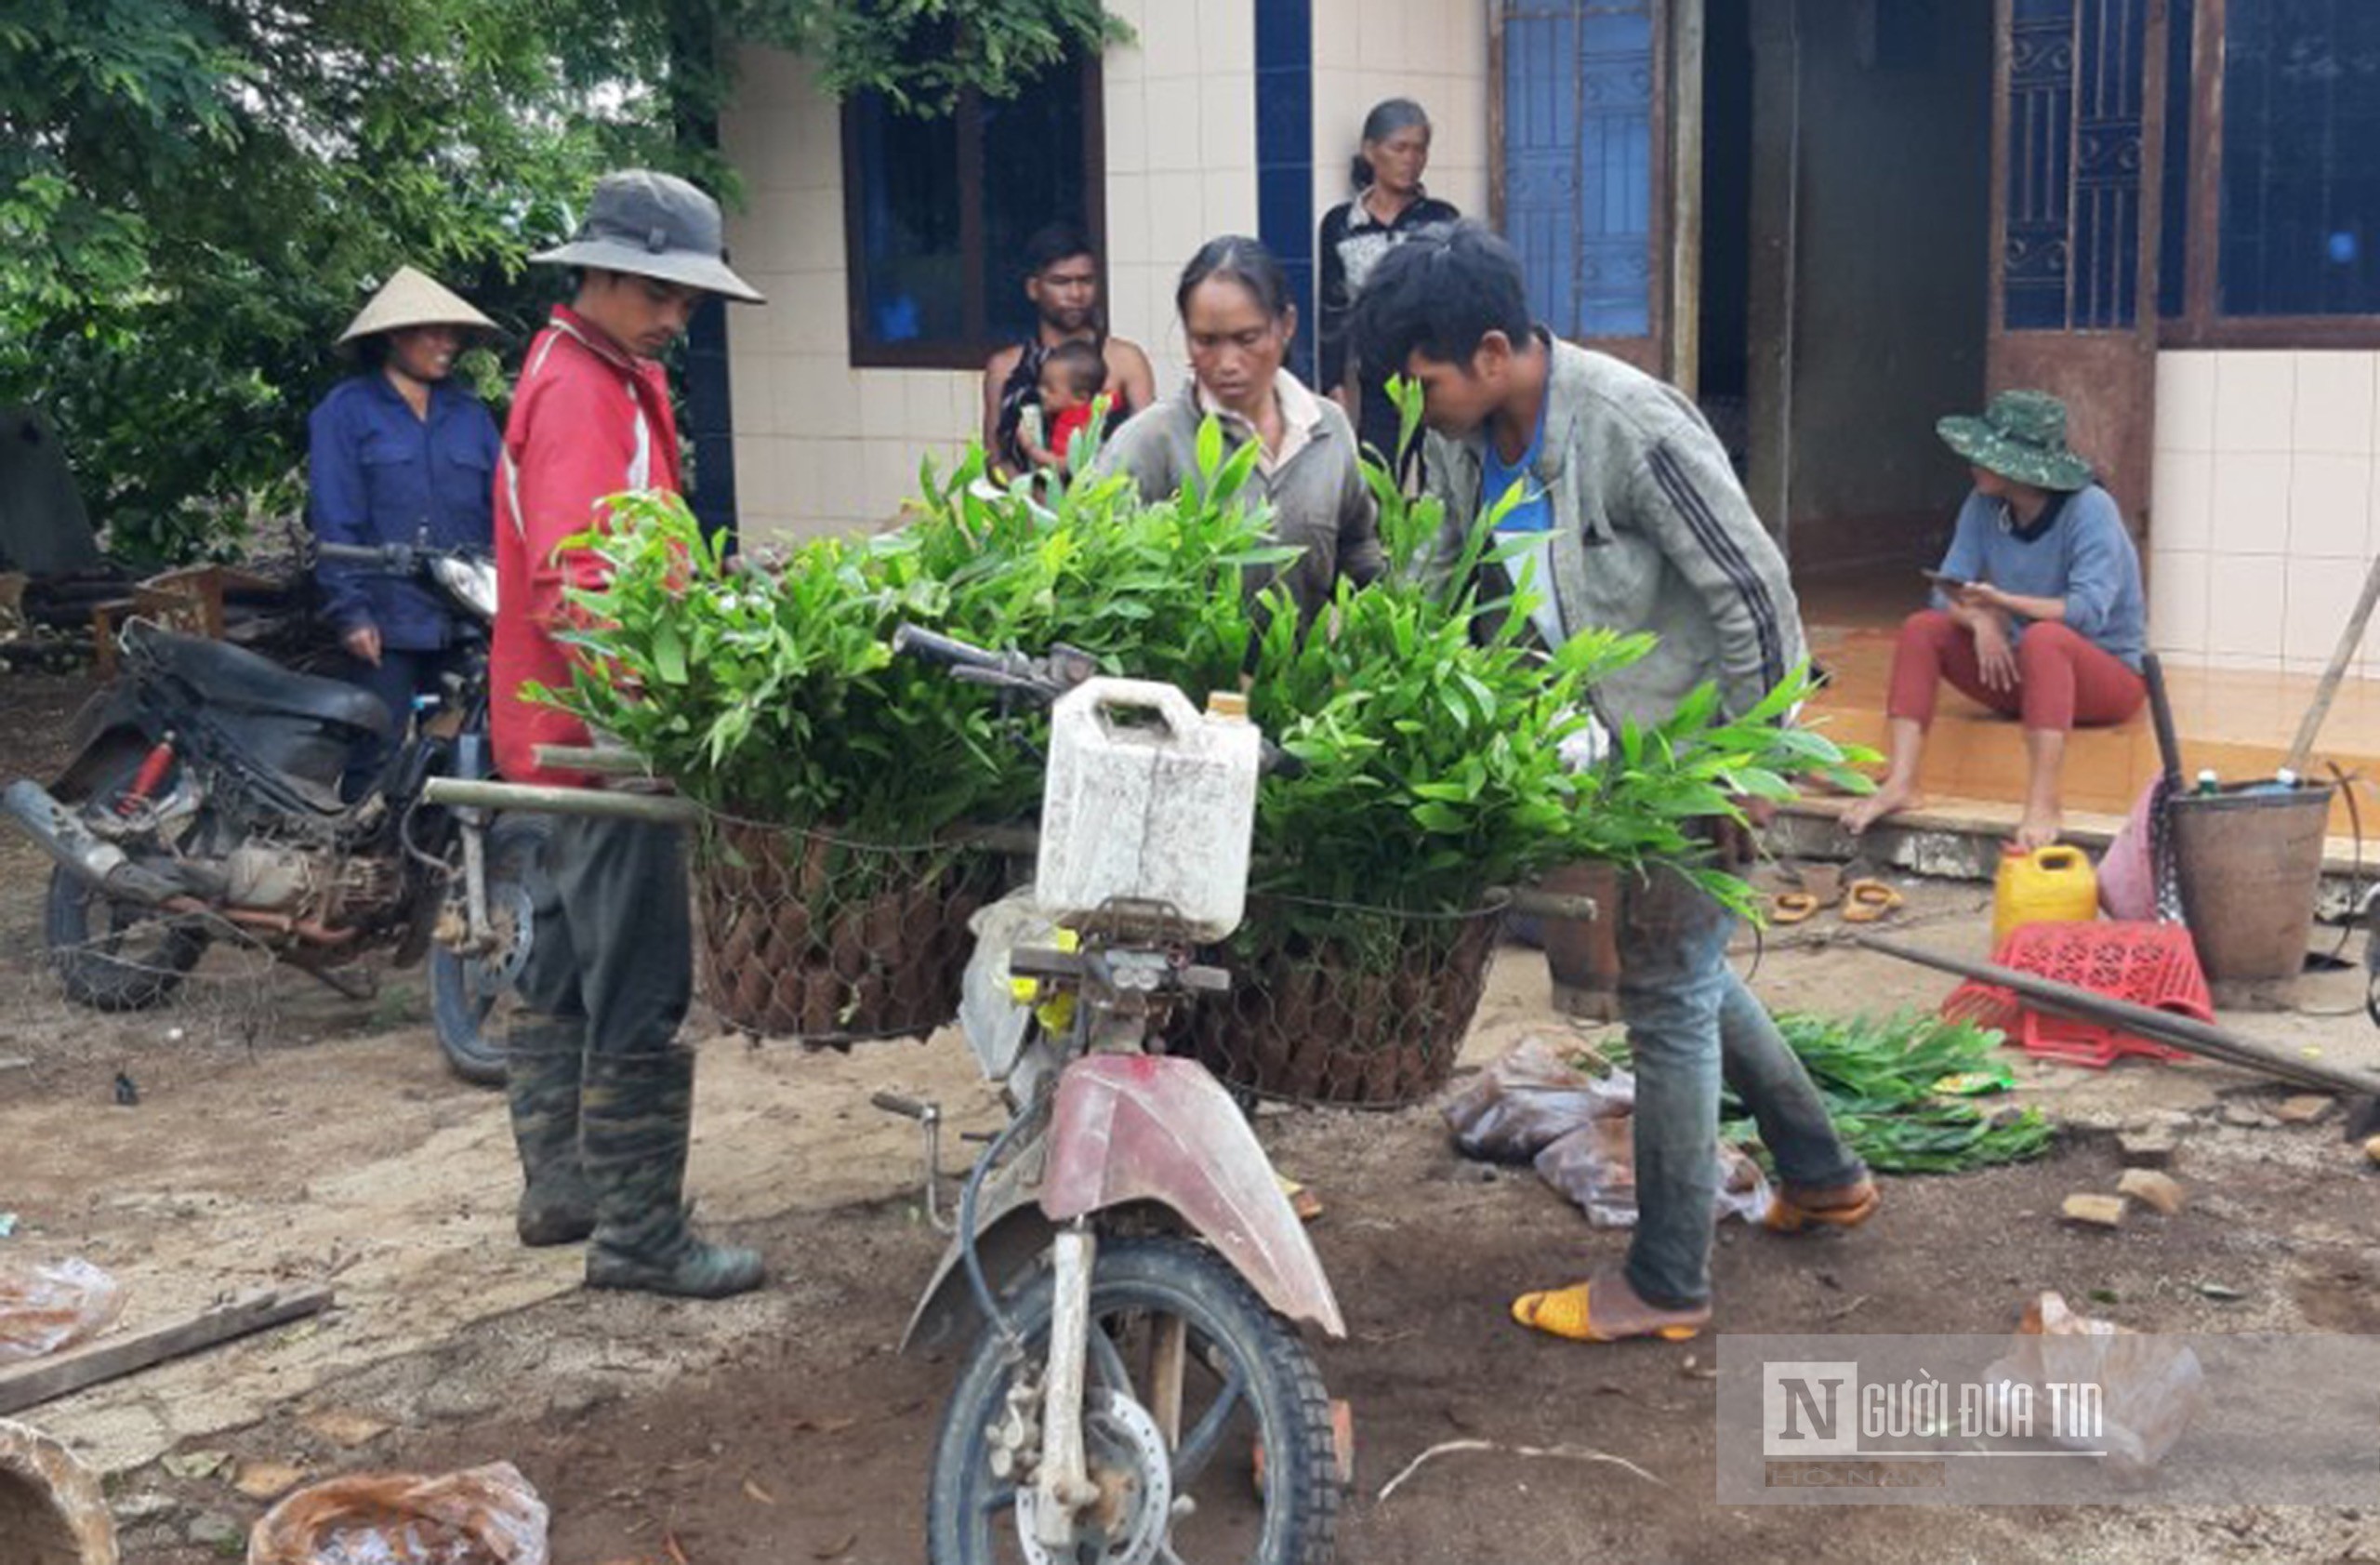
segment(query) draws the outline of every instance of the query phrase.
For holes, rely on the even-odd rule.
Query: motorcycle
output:
[[[1345,1435],[1298,1325],[1343,1338],[1344,1323],[1317,1254],[1238,1105],[1199,1062],[1162,1053],[1163,1022],[1174,1006],[1229,989],[1229,975],[1202,962],[1181,918],[1165,905],[1117,896],[1073,930],[1055,929],[1026,896],[980,914],[964,1022],[986,1074],[1001,1086],[1012,1118],[976,1160],[958,1197],[954,1239],[911,1321],[904,1347],[942,1346],[973,1332],[934,1443],[927,1518],[933,1565],[986,1565],[993,1560],[1150,1565],[1223,1558],[1263,1565],[1322,1565],[1331,1558],[1345,1477]],[[1095,672],[1089,658],[1063,647],[1041,658],[987,651],[905,625],[893,645],[1026,703],[1052,702]],[[927,1134],[927,1214],[940,1223],[937,1107],[879,1094],[877,1107],[921,1121]],[[1293,764],[1267,745],[1269,765]]]
[[[135,620],[122,632],[123,675],[77,715],[69,763],[47,786],[20,778],[0,794],[0,811],[54,858],[44,930],[50,962],[72,1001],[103,1012],[130,1012],[164,1004],[218,940],[240,941],[360,1000],[372,991],[358,958],[382,948],[399,969],[430,961],[436,1034],[452,1068],[475,1083],[502,1081],[504,1041],[496,1015],[532,939],[529,882],[549,829],[538,818],[430,806],[420,798],[430,776],[489,776],[487,635],[497,603],[493,562],[468,551],[405,545],[321,545],[316,557],[430,584],[462,611],[465,640],[442,694],[394,715],[372,694],[342,682],[293,671],[248,650]],[[340,786],[354,747],[394,739],[387,762],[362,798],[343,800]]]

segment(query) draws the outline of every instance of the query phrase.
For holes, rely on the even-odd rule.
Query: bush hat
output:
[[[400,266],[350,322],[337,342],[343,347],[361,338],[416,326],[445,325],[494,333],[497,329],[494,322],[435,280],[409,266]]]
[[[743,302],[764,303],[763,297],[725,265],[721,210],[712,198],[681,178],[649,170],[630,170],[607,174],[597,182],[586,217],[568,243],[531,257],[533,261],[633,274],[675,283]]]
[[[2072,492],[2088,486],[2096,477],[2089,462],[2070,450],[2067,444],[2068,413],[2063,402],[2047,392],[2014,389],[1994,396],[1982,416],[1950,416],[1937,421],[1937,433],[1953,451],[1971,463],[2023,484],[2055,492]]]

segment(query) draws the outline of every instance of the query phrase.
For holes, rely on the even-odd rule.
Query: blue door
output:
[[[1666,238],[1664,102],[1658,85],[1665,73],[1668,0],[1501,0],[1498,33],[1503,113],[1500,157],[1501,224],[1527,268],[1536,316],[1556,332],[1659,371],[1665,346],[1666,272],[1659,258]]]

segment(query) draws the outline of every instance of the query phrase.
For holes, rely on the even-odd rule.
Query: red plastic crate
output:
[[[2012,932],[1994,954],[1995,964],[2182,1016],[2212,1022],[2211,995],[2192,942],[2181,923],[2097,922],[2024,924]],[[2003,1030],[2010,1043],[2036,1056],[2102,1068],[2127,1054],[2161,1060],[2188,1058],[2186,1053],[2125,1031],[2042,1013],[2004,988],[1970,981],[1957,988],[1942,1006],[1942,1015]]]

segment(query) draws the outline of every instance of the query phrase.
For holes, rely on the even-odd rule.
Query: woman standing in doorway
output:
[[[1298,320],[1280,262],[1258,241],[1242,235],[1211,239],[1187,264],[1177,288],[1177,306],[1193,368],[1192,381],[1124,426],[1095,458],[1094,472],[1127,474],[1150,502],[1171,497],[1198,474],[1197,435],[1206,418],[1216,418],[1231,451],[1253,440],[1262,446],[1245,493],[1272,506],[1274,540],[1304,550],[1282,575],[1302,614],[1310,617],[1328,601],[1340,576],[1366,584],[1382,570],[1374,498],[1359,470],[1353,431],[1340,408],[1308,389],[1282,365]]]
[[[1355,197],[1330,209],[1321,223],[1317,382],[1355,420],[1363,444],[1394,462],[1399,418],[1386,392],[1386,381],[1400,366],[1383,366],[1377,372],[1351,362],[1350,333],[1354,305],[1374,265],[1392,248],[1421,228],[1455,222],[1461,217],[1454,206],[1428,195],[1422,182],[1430,153],[1433,127],[1425,111],[1413,99],[1389,99],[1374,106],[1363,123],[1361,149],[1350,171]]]

